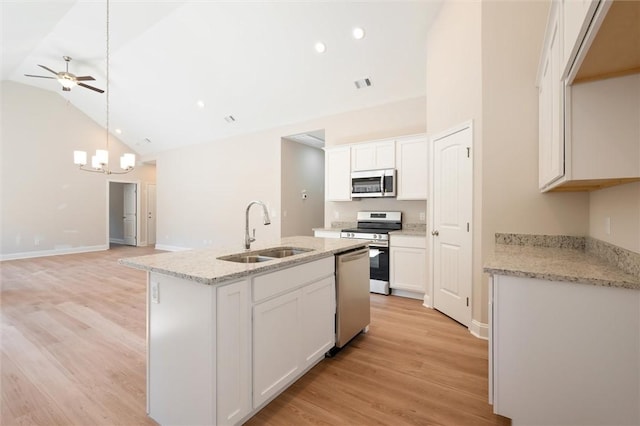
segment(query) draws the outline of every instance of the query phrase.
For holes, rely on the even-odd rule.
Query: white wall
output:
[[[256,228],[256,239],[262,242],[279,239],[282,227],[280,205],[282,189],[281,178],[281,137],[314,129],[324,129],[327,146],[425,131],[424,96],[360,110],[333,115],[291,125],[160,153],[157,159],[157,197],[158,219],[157,245],[162,248],[194,248],[210,246],[243,249],[246,207],[251,200],[261,200],[269,206],[272,222],[269,226],[262,226],[260,209],[253,207],[249,225]],[[325,203],[325,223],[333,215],[335,203]]]
[[[589,203],[589,236],[590,236],[640,254],[640,182],[613,187],[591,192]],[[610,234],[606,234],[605,223],[607,217],[610,221]]]
[[[323,150],[285,139],[282,142],[281,163],[282,167],[281,172],[282,191],[281,208],[282,215],[281,226],[281,236],[285,237],[289,236],[304,235],[313,236],[312,228],[324,227],[324,154]],[[302,195],[303,189],[308,197],[303,200]]]
[[[107,202],[107,175],[81,172],[73,163],[73,150],[80,149],[92,153],[98,148],[104,148],[106,141],[104,129],[77,109],[60,94],[13,82],[1,81],[1,125],[0,198],[2,206],[0,258],[10,258],[107,248],[108,233]],[[125,178],[152,183],[155,179],[155,167],[141,166]],[[125,152],[125,147],[113,137],[110,154],[112,162]],[[147,227],[143,217],[143,231]],[[144,231],[141,240],[147,239]]]

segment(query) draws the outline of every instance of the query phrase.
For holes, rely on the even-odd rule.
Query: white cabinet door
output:
[[[425,294],[426,286],[426,237],[408,236],[404,236],[400,237],[392,236],[390,244],[390,288],[404,290]]]
[[[325,201],[350,201],[351,197],[351,179],[350,175],[351,169],[351,147],[339,147],[335,148],[329,148],[325,150]]]
[[[564,42],[562,67],[566,72],[570,68],[588,28],[599,0],[563,0],[562,4],[563,26],[563,36]]]
[[[236,424],[251,411],[251,314],[250,287],[248,279],[217,288],[217,325],[216,329],[217,377],[217,424],[222,425]]]
[[[335,330],[333,318],[335,314],[335,281],[334,277],[329,277],[307,286],[302,289],[302,315],[301,320],[302,330],[302,358],[303,368],[311,365],[321,358],[323,358],[325,353],[334,346],[335,340]]]
[[[253,355],[253,407],[257,408],[279,392],[301,372],[301,362],[299,337],[301,332],[300,315],[302,296],[300,289],[258,304],[253,307]]]
[[[356,171],[382,169],[395,168],[395,141],[387,141],[367,143],[358,144],[352,146],[352,152],[351,167],[352,171]]]
[[[562,36],[559,15],[559,5],[554,3],[554,12],[547,31],[548,42],[544,51],[539,86],[539,187],[543,189],[564,175],[564,84],[561,78],[562,72],[561,66],[562,58]]]
[[[403,140],[396,141],[396,150],[397,186],[397,200],[427,200],[428,184],[427,162],[428,148],[426,137],[424,135],[419,137]]]

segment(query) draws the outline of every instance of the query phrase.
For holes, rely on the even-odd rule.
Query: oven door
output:
[[[386,282],[389,282],[389,248],[385,246],[378,246],[370,244],[370,250],[369,254],[370,260],[370,279]]]

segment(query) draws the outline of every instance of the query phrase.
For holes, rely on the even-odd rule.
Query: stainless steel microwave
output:
[[[381,169],[379,170],[357,171],[351,173],[351,198],[380,197],[396,197],[396,169]]]

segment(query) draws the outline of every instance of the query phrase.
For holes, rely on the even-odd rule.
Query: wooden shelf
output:
[[[574,84],[589,81],[621,76],[640,72],[640,1],[616,0],[611,5],[587,53],[573,82]]]

